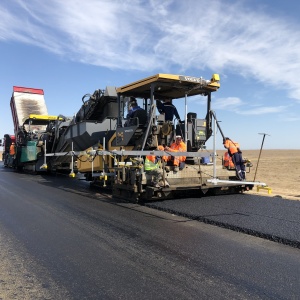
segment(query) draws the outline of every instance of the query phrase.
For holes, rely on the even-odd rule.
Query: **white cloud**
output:
[[[285,106],[278,106],[276,107],[259,107],[252,109],[248,109],[236,111],[238,113],[242,115],[258,115],[267,114],[280,113],[285,111],[287,107]]]
[[[241,115],[259,115],[268,114],[279,113],[283,112],[287,110],[287,106],[263,106],[256,104],[250,105],[247,103],[243,102],[240,98],[236,97],[228,97],[226,98],[219,98],[213,101],[213,109],[220,110],[224,110],[232,112]]]
[[[219,73],[230,70],[246,77],[251,77],[278,90],[287,90],[290,97],[300,101],[300,78],[297,74],[300,67],[300,26],[291,21],[277,18],[268,15],[262,11],[251,10],[246,7],[247,2],[230,2],[213,0],[209,2],[188,0],[184,1],[146,1],[136,0],[128,1],[91,0],[81,1],[77,0],[27,1],[23,0],[13,1],[4,0],[0,4],[0,40],[12,40],[41,47],[69,59],[99,66],[118,69],[132,69],[146,71],[156,71],[177,69],[184,71],[192,68],[198,70],[210,69]],[[260,109],[261,113],[268,110],[273,112],[274,108]]]
[[[227,98],[219,98],[213,101],[213,109],[219,109],[232,111],[236,111],[243,103],[238,97],[229,97]]]

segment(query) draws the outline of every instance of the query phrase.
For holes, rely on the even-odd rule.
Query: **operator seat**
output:
[[[145,126],[147,122],[148,116],[147,117],[147,113],[144,109],[140,109],[135,111],[129,121],[129,126],[138,126],[138,128],[141,128]]]

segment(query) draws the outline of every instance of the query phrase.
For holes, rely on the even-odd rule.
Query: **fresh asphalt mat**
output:
[[[258,195],[236,194],[238,195],[228,195],[198,198],[176,199],[152,202],[145,203],[146,206],[207,223],[267,239],[295,247],[300,249],[300,201],[290,200],[274,197],[258,196]]]

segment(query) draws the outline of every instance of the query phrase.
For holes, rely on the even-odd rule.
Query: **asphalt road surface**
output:
[[[287,236],[281,240],[295,242],[287,245],[272,241],[245,233],[253,224],[267,216],[271,219],[277,219],[277,208],[271,212],[257,211],[256,205],[262,202],[269,209],[262,199],[234,195],[225,197],[194,199],[184,199],[154,203],[144,206],[123,202],[119,199],[112,199],[110,195],[89,189],[88,185],[84,182],[59,176],[45,176],[17,173],[0,165],[0,299],[298,299],[300,294],[300,252],[297,246],[297,233]],[[299,224],[298,207],[291,209],[291,216],[280,216],[288,220],[286,226],[293,226],[290,231],[294,231]],[[252,230],[257,233],[265,231],[262,224]],[[268,231],[264,237],[269,238],[273,231]],[[285,230],[276,233],[281,236],[285,235]],[[246,213],[239,215],[240,207]],[[224,224],[236,231],[225,228]],[[270,221],[267,228],[274,224]],[[224,216],[228,211],[228,219]]]

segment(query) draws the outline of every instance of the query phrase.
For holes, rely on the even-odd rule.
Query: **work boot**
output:
[[[243,181],[242,173],[243,172],[239,171],[236,173],[236,177],[241,181]]]
[[[246,180],[246,173],[247,172],[243,171],[243,178],[245,182]]]
[[[169,187],[170,185],[167,180],[164,181],[165,187]]]
[[[183,170],[185,166],[185,163],[184,162],[180,162],[179,166],[179,170]]]
[[[168,166],[166,166],[165,169],[166,172],[170,172],[170,167]]]
[[[179,170],[178,166],[175,166],[174,168],[174,172],[178,172]]]

